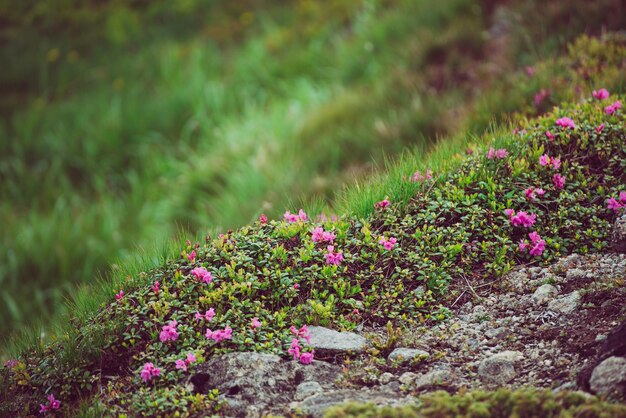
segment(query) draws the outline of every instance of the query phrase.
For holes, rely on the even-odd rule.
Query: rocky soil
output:
[[[322,327],[311,327],[311,345],[316,351],[317,360],[307,366],[272,355],[255,353],[231,353],[213,359],[189,380],[190,389],[202,392],[214,387],[219,389],[225,405],[223,412],[229,416],[254,417],[268,413],[283,414],[298,412],[319,418],[331,406],[350,400],[386,405],[396,405],[415,401],[417,395],[431,390],[487,389],[530,386],[555,390],[580,390],[624,400],[626,395],[626,254],[615,252],[590,255],[572,254],[547,267],[525,267],[512,272],[499,283],[456,289],[457,297],[447,304],[453,315],[439,324],[406,329],[393,350],[388,352],[373,349],[370,336],[382,331],[366,328],[359,333],[338,332]],[[623,219],[616,224],[614,249],[620,251],[624,248]]]

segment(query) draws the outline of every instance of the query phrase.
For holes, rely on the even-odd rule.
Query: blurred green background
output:
[[[510,78],[538,60],[559,53],[576,35],[623,29],[626,12],[620,0],[527,1],[413,0],[205,0],[7,0],[0,4],[0,330],[3,335],[59,312],[62,301],[76,284],[90,284],[121,264],[182,233],[189,236],[236,227],[251,222],[263,212],[272,218],[302,206],[312,214],[333,206],[335,194],[344,184],[363,179],[407,147],[426,149],[438,140],[462,131],[477,135],[514,110],[532,114],[547,110],[552,102],[549,96],[539,107],[532,104],[534,94],[551,80],[531,77],[526,85],[502,89]]]

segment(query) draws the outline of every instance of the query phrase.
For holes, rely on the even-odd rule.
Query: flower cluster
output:
[[[604,122],[603,124],[602,122],[600,125],[594,128],[595,132],[598,134],[600,134],[603,130],[605,126]]]
[[[51,394],[47,397],[48,401],[48,405],[40,404],[40,413],[43,414],[53,410],[58,410],[60,407],[61,402],[55,398],[53,394]]]
[[[565,184],[565,177],[557,173],[558,174],[554,174],[553,179],[553,183],[555,187],[555,189],[559,190],[563,188]]]
[[[593,97],[596,99],[601,100],[605,99],[609,97],[609,91],[604,88],[602,88],[598,90],[593,90]]]
[[[192,274],[196,277],[195,278],[200,280],[204,283],[211,283],[213,279],[212,274],[205,269],[204,267],[197,267],[192,270]]]
[[[210,308],[210,309],[206,311],[204,315],[199,313],[200,312],[196,311],[195,316],[195,320],[197,321],[206,320],[207,322],[211,322],[215,316],[215,312],[213,308]]]
[[[508,155],[508,151],[505,149],[497,149],[497,150],[492,147],[488,150],[487,157],[489,159],[503,159]]]
[[[228,340],[232,339],[232,330],[228,325],[222,330],[217,330],[213,331],[209,329],[208,328],[204,336],[208,339],[212,339],[217,343],[218,343],[224,340]]]
[[[563,117],[556,120],[556,125],[561,127],[566,128],[576,129],[576,126],[574,122],[571,118],[567,117]]]
[[[388,239],[384,237],[380,237],[379,242],[384,248],[388,250],[392,250],[397,241],[398,240],[394,237],[392,237]]]
[[[560,159],[554,157],[550,157],[546,154],[545,154],[541,156],[539,161],[541,166],[552,166],[555,170],[559,169],[561,163]]]
[[[268,220],[267,216],[265,214],[261,214],[259,218],[259,220],[260,224],[264,225],[267,224]]]
[[[432,179],[432,172],[430,169],[426,169],[424,176],[420,171],[416,171],[411,177],[411,181],[416,182],[423,182],[423,181],[428,179],[428,180]]]
[[[261,321],[256,317],[255,316],[252,320],[252,323],[251,327],[254,331],[256,328],[260,328],[262,325]]]
[[[145,363],[142,370],[140,374],[142,380],[143,378],[144,382],[149,382],[152,378],[160,375],[161,370],[160,368],[156,368],[153,363],[149,362],[148,362],[146,363]]]
[[[339,265],[343,260],[343,251],[341,250],[337,251],[339,252],[334,252],[335,248],[333,245],[329,245],[331,246],[327,246],[327,252],[325,255],[326,263],[332,265]]]
[[[178,324],[176,320],[168,322],[168,325],[163,326],[162,330],[160,333],[159,338],[161,342],[172,341],[176,341],[179,335],[176,328]]]
[[[387,199],[385,199],[381,201],[376,203],[374,206],[375,208],[380,209],[384,209],[390,206],[390,201]]]
[[[544,100],[550,96],[550,92],[542,87],[535,95],[534,98],[535,105],[538,107],[541,105]]]
[[[529,254],[532,256],[540,256],[545,249],[545,245],[546,243],[537,232],[534,231],[528,234],[530,242],[524,240],[520,240],[519,247],[519,251],[526,251],[530,246]]]
[[[160,283],[159,281],[155,281],[153,285],[151,286],[151,290],[157,293],[160,291]]]
[[[332,244],[335,238],[335,234],[331,232],[323,231],[325,230],[321,227],[317,227],[313,230],[312,235],[312,241],[317,243],[318,242],[328,242]]]
[[[115,295],[116,300],[120,300],[122,299],[124,295],[124,291],[122,290],[120,290],[118,294]]]
[[[192,262],[194,261],[196,257],[196,253],[195,250],[192,250],[192,252],[186,256],[189,261]]]
[[[506,209],[505,213],[509,218],[513,226],[532,227],[536,220],[536,214],[529,214],[524,211],[520,211],[517,213],[511,209]]]
[[[622,191],[619,195],[618,199],[614,198],[610,198],[606,201],[608,209],[610,209],[617,213],[621,208],[626,208],[626,191]]]
[[[622,105],[620,101],[615,101],[613,104],[609,105],[604,108],[605,113],[609,115],[613,115],[616,111],[622,108]]]
[[[553,140],[557,137],[556,136],[548,131],[547,132],[546,130],[545,135],[548,139],[552,141]]]
[[[181,369],[179,370],[187,371],[187,368],[191,363],[196,362],[196,358],[195,354],[191,353],[188,353],[185,359],[178,359],[175,361],[176,369]]]
[[[545,194],[545,190],[541,188],[537,188],[529,187],[524,191],[526,199],[531,201],[535,200],[536,196],[542,196]]]
[[[299,221],[303,221],[303,222],[307,221],[308,218],[306,213],[301,208],[298,213],[299,214],[292,214],[288,211],[285,212],[284,216],[284,220],[290,223],[294,223]]]
[[[289,350],[288,348],[288,353],[293,356],[293,360],[299,360],[303,364],[308,365],[313,361],[314,355],[314,350],[311,350],[311,352],[302,352],[302,348],[300,344],[300,338],[303,338],[310,345],[310,334],[305,324],[299,329],[297,329],[293,326],[290,327],[290,331],[294,334],[295,338],[293,338]]]

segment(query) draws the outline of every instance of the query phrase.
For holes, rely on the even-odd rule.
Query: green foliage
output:
[[[514,390],[500,389],[493,392],[476,391],[452,395],[442,391],[420,396],[417,404],[398,407],[377,407],[371,404],[358,404],[352,403],[332,408],[326,412],[325,418],[372,418],[376,417],[393,418],[440,418],[444,417],[471,418],[507,418],[511,417],[540,418],[548,417],[559,418],[579,417],[600,418],[626,417],[626,406],[622,404],[615,404],[578,392],[560,392],[555,394],[550,390],[522,389]]]

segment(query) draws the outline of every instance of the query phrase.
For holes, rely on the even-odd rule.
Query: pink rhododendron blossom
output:
[[[290,348],[288,349],[288,353],[293,356],[293,360],[297,360],[300,358],[300,354],[301,348],[299,342],[300,341],[296,338],[292,339],[292,340]]]
[[[497,149],[497,150],[492,147],[488,150],[487,157],[489,159],[503,159],[508,155],[508,151],[505,149]]]
[[[549,140],[553,140],[555,139],[555,135],[551,133],[548,130],[547,132],[546,130],[545,135]]]
[[[196,279],[200,279],[203,283],[211,283],[213,279],[212,274],[209,272],[203,267],[197,267],[192,270],[192,274],[194,275]]]
[[[427,169],[424,176],[420,171],[416,171],[411,177],[411,181],[416,182],[423,182],[423,181],[428,179],[428,180],[432,179],[432,171],[429,169]]]
[[[148,362],[144,364],[143,368],[140,374],[141,378],[146,382],[150,381],[153,377],[159,376],[160,374],[161,369],[154,366],[153,363]]]
[[[178,359],[175,361],[176,369],[180,369],[184,371],[187,371],[187,365],[184,360]]]
[[[178,324],[177,321],[173,320],[168,323],[168,325],[163,326],[162,330],[160,333],[159,338],[161,342],[172,341],[176,341],[179,335],[176,328]]]
[[[549,98],[550,92],[547,90],[542,88],[535,94],[534,99],[535,106],[539,107],[548,96]]]
[[[307,214],[302,210],[304,209],[300,209],[298,215],[301,221],[307,221]]]
[[[159,281],[155,281],[153,285],[151,287],[152,291],[155,291],[153,292],[158,293],[160,290],[160,283]]]
[[[300,359],[299,359],[301,364],[308,365],[312,363],[314,356],[314,350],[310,352],[305,352],[300,354]]]
[[[390,204],[390,201],[387,199],[385,199],[381,201],[376,203],[374,206],[375,206],[375,208],[383,209],[387,208]]]
[[[518,246],[518,247],[520,251],[524,251],[529,245],[527,242],[522,239],[519,243]]]
[[[267,216],[265,214],[261,214],[259,218],[259,222],[262,224],[267,224],[268,220]]]
[[[606,204],[607,202],[607,208],[613,210],[614,212],[618,212],[621,208],[626,208],[626,191],[622,191],[619,195],[618,199],[614,198],[611,198],[607,199]]]
[[[182,370],[186,372],[187,371],[187,367],[192,363],[196,361],[196,355],[192,353],[188,353],[185,359],[178,359],[175,361],[176,369],[178,369]]]
[[[606,114],[612,115],[618,110],[622,108],[622,105],[620,101],[615,101],[614,103],[604,108]]]
[[[215,316],[215,312],[213,308],[210,308],[210,309],[206,311],[204,315],[196,311],[195,317],[196,321],[205,320],[208,322],[211,322]]]
[[[313,230],[312,235],[312,241],[317,243],[318,242],[326,242],[333,243],[335,236],[333,233],[324,231],[325,230],[321,227],[317,227]]]
[[[559,190],[563,188],[565,184],[565,177],[561,175],[557,174],[556,173],[553,177],[553,183],[556,189]]]
[[[205,335],[207,339],[212,339],[217,343],[227,339],[229,340],[232,339],[232,329],[228,326],[226,326],[225,329],[221,330],[212,331],[208,328]]]
[[[527,76],[532,77],[535,75],[536,71],[535,67],[531,66],[525,66],[525,72]]]
[[[530,247],[529,254],[532,256],[540,256],[545,249],[545,245],[546,243],[537,232],[534,231],[528,234],[528,236],[530,239],[530,243],[522,239],[518,245],[519,251],[525,251]]]
[[[193,249],[191,253],[187,255],[187,259],[191,262],[193,262],[194,261],[196,257],[196,253]]]
[[[604,88],[602,88],[596,91],[595,89],[592,94],[595,99],[601,100],[605,99],[609,97],[609,91]]]
[[[59,400],[55,399],[53,394],[51,394],[47,397],[48,401],[48,405],[40,404],[40,413],[43,414],[47,413],[48,411],[55,410],[59,409],[60,407],[61,402]]]
[[[308,343],[310,343],[310,337],[311,339],[310,333],[306,325],[304,325],[299,329],[297,329],[293,326],[290,327],[290,331],[298,338],[302,338]]]
[[[605,126],[605,124],[603,123],[598,126],[594,128],[596,132],[596,133],[600,134],[603,130]]]
[[[392,237],[388,239],[384,237],[380,237],[379,243],[386,249],[388,250],[392,250],[397,240],[396,238]]]
[[[556,170],[560,167],[561,163],[560,159],[554,157],[550,157],[546,154],[545,154],[540,157],[540,158],[539,162],[541,166],[552,166],[552,168]]]
[[[297,283],[296,282],[293,286],[294,289],[297,290],[299,289],[300,285]]]
[[[120,300],[122,299],[124,295],[124,291],[122,290],[120,290],[118,294],[115,295],[116,299],[116,300]]]
[[[335,265],[339,265],[343,260],[343,255],[341,249],[340,251],[335,253],[334,250],[334,246],[331,245],[327,247],[327,252],[325,255],[326,260],[327,264]]]
[[[626,191],[623,191],[619,193],[619,199],[622,203],[626,204]]]
[[[567,117],[563,117],[559,119],[557,119],[556,124],[557,125],[564,128],[569,128],[576,129],[576,126],[574,122],[571,118]]]
[[[300,221],[305,221],[308,219],[307,214],[302,210],[304,209],[300,209],[298,213],[299,214],[292,214],[288,211],[285,212],[284,216],[284,220],[288,222],[289,223],[294,223]]]
[[[528,214],[527,212],[521,211],[516,214],[515,212],[510,209],[505,210],[505,212],[508,216],[513,226],[531,227],[535,223],[536,219],[536,214]]]
[[[257,319],[259,318],[255,317],[252,320],[252,326],[251,326],[253,330],[262,326],[262,323]]]

